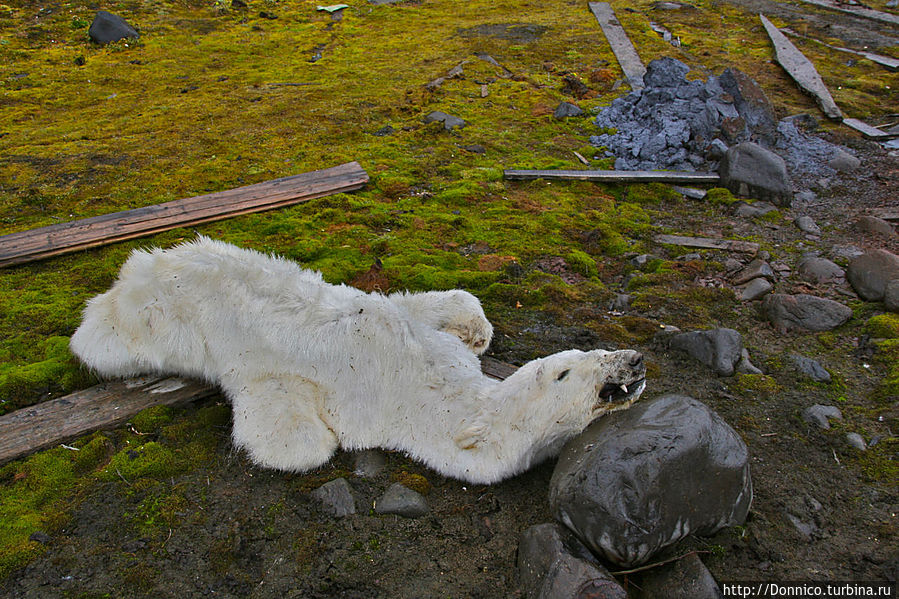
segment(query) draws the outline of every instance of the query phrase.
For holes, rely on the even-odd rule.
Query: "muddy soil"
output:
[[[164,482],[183,499],[167,526],[139,527],[133,521],[149,493],[119,482],[99,484],[79,499],[71,520],[60,533],[46,539],[47,553],[0,583],[3,596],[27,598],[70,597],[309,597],[383,598],[428,597],[521,597],[515,563],[519,536],[527,527],[551,520],[546,494],[553,467],[551,462],[495,486],[474,486],[441,477],[399,454],[388,454],[385,471],[371,479],[354,475],[354,455],[341,452],[328,467],[304,476],[257,469],[230,445],[227,426],[221,427],[214,460],[205,467]],[[872,396],[885,371],[871,356],[857,318],[838,332],[833,351],[822,357],[816,335],[779,335],[758,317],[755,306],[734,302],[720,319],[705,324],[739,329],[756,365],[766,367],[767,358],[790,351],[816,357],[840,376],[853,409],[844,411],[845,423],[826,432],[802,422],[800,410],[815,403],[832,403],[831,390],[807,383],[788,368],[768,370],[780,387],[775,393],[734,391],[734,379],[723,378],[650,340],[639,346],[652,366],[646,398],[670,392],[689,394],[713,407],[740,433],[750,447],[755,498],[747,525],[705,538],[690,538],[657,558],[661,560],[696,550],[719,582],[745,580],[896,580],[899,570],[899,495],[895,481],[879,481],[866,474],[864,458],[844,441],[846,430],[864,431],[867,439],[899,433],[899,401],[875,402]],[[863,234],[850,226],[856,217],[884,207],[899,213],[899,161],[877,145],[848,134],[832,140],[848,145],[862,160],[862,167],[819,188],[818,200],[783,211],[789,220],[773,223],[735,219],[723,206],[711,215],[707,206],[689,201],[658,208],[656,223],[700,235],[723,231],[754,235],[777,247],[816,249],[825,255],[835,246],[899,248],[896,240]],[[522,312],[489,315],[498,330],[490,355],[514,363],[562,349],[618,346],[579,324],[578,317]],[[431,513],[415,520],[374,514],[372,504],[393,481],[412,479],[423,483]],[[341,475],[349,480],[356,498],[357,514],[337,519],[323,513],[309,494],[320,485]],[[895,44],[896,32],[878,33],[869,24],[851,29],[850,41],[870,45]],[[676,306],[659,305],[629,313],[655,322],[683,325]],[[794,276],[779,285],[779,291],[816,293],[849,301],[846,288],[811,289]],[[803,214],[811,215],[825,231],[819,240],[808,239],[788,221]],[[573,315],[604,311],[593,301],[568,311]],[[763,0],[733,0],[754,11],[774,5]],[[639,586],[639,575],[620,575],[619,581],[634,592]],[[189,418],[201,405],[181,407],[178,418]],[[728,255],[707,253],[702,259],[723,264]],[[835,15],[833,28],[847,24],[846,17]],[[777,4],[785,19],[792,6]]]

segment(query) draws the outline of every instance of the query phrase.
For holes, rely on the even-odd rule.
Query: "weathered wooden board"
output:
[[[717,249],[730,251],[743,252],[753,254],[757,253],[760,247],[758,243],[737,240],[733,240],[706,238],[661,234],[654,237],[654,241],[661,244],[667,244],[704,249]]]
[[[646,69],[629,38],[614,13],[609,3],[603,2],[590,2],[589,7],[597,20],[615,55],[632,89],[636,91],[644,88],[643,77],[646,73]]]
[[[91,388],[0,416],[0,464],[29,454],[35,451],[57,445],[92,432],[121,426],[141,410],[158,405],[175,405],[211,397],[220,393],[217,389],[199,381],[172,377],[145,377],[120,381],[108,382]],[[503,380],[517,370],[515,366],[490,358],[483,358],[482,371],[490,377]]]
[[[175,378],[148,377],[106,383],[56,399],[48,401],[4,415],[0,417],[0,464],[44,448],[59,444],[91,432],[120,426],[142,409],[157,405],[171,405],[195,400],[211,396],[217,393],[215,389],[199,382]]]
[[[0,267],[18,264],[144,236],[180,227],[214,221],[249,213],[283,207],[327,195],[359,189],[368,182],[368,175],[356,161],[338,166],[233,189],[115,213],[73,221],[6,235],[0,237]]]
[[[800,34],[788,28],[779,28],[782,32],[788,35],[811,41],[837,51],[854,54],[863,57],[884,67],[891,71],[895,71],[899,70],[899,59],[881,55],[865,51],[856,50],[839,46],[835,46],[814,38]]]
[[[786,37],[783,33],[768,20],[763,14],[758,15],[774,46],[777,61],[804,91],[812,95],[825,115],[832,119],[838,120],[843,118],[842,112],[837,106],[830,93],[814,66]]]
[[[862,133],[865,137],[876,140],[881,141],[892,139],[899,137],[899,134],[889,133],[876,128],[858,119],[850,118],[846,118],[842,120],[843,124],[852,128]]]
[[[720,176],[714,173],[669,171],[628,171],[606,170],[504,170],[504,178],[511,180],[534,180],[538,179],[559,180],[582,180],[598,182],[621,183],[660,182],[665,183],[716,184],[720,182]]]
[[[881,22],[899,25],[899,16],[892,14],[879,11],[863,6],[853,6],[843,3],[839,3],[833,0],[801,0],[804,2],[846,14]]]

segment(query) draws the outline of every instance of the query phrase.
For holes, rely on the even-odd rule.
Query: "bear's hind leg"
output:
[[[233,404],[233,427],[232,436],[234,444],[247,450],[252,461],[262,466],[289,471],[304,471],[320,466],[328,462],[338,447],[337,435],[319,416],[322,390],[312,381],[291,375],[272,376],[239,382],[234,385],[226,385],[225,389]]]

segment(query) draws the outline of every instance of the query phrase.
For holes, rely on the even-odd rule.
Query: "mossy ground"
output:
[[[665,185],[602,186],[586,183],[504,182],[503,168],[580,168],[577,151],[596,167],[609,166],[585,145],[595,130],[588,116],[557,121],[551,113],[561,100],[575,101],[589,113],[628,88],[616,86],[621,73],[592,16],[581,3],[425,1],[385,6],[353,5],[337,20],[306,1],[253,0],[243,9],[226,2],[120,0],[103,6],[139,27],[141,39],[97,47],[86,36],[95,6],[71,0],[51,4],[5,0],[0,15],[0,234],[216,191],[357,160],[372,177],[366,190],[314,200],[294,207],[186,229],[0,271],[0,414],[94,383],[66,348],[87,298],[107,288],[131,249],[153,245],[170,246],[200,233],[291,258],[323,272],[326,279],[381,290],[465,287],[481,297],[500,334],[499,347],[513,348],[518,329],[546,316],[613,344],[647,343],[663,321],[690,328],[729,323],[735,314],[731,290],[694,285],[697,278],[714,274],[717,264],[706,260],[676,260],[679,249],[636,270],[625,257],[648,251],[652,232],[665,230],[681,199]],[[138,414],[131,429],[93,436],[17,461],[0,469],[0,579],[44,550],[31,533],[58,531],[79,499],[98,484],[115,485],[127,499],[126,525],[151,538],[177,524],[186,504],[197,501],[175,479],[210,462],[227,431],[227,407],[208,406],[187,416],[165,408]],[[644,60],[667,55],[686,61],[700,78],[734,65],[757,79],[783,113],[815,110],[771,59],[770,45],[755,16],[710,0],[695,3],[699,11],[659,14],[643,1],[614,5]],[[821,69],[837,100],[853,116],[885,115],[898,99],[877,68],[863,61],[851,66],[824,47],[799,43]],[[627,274],[636,315],[610,317],[603,307]],[[467,127],[450,132],[422,118],[435,109],[466,119]],[[733,197],[715,189],[697,219],[719,216]],[[293,489],[302,493],[344,472],[338,469],[291,481]],[[780,380],[742,379],[741,392],[777,393]],[[648,29],[650,18],[672,30],[684,43],[677,50]],[[425,492],[432,486],[427,477],[399,470],[396,478]],[[532,264],[544,257],[563,257],[565,272],[544,272]],[[300,560],[315,552],[318,541],[309,535],[297,539],[294,550]],[[510,352],[522,358],[543,354],[549,345],[533,344]],[[433,88],[425,86],[459,64],[464,73]],[[585,96],[573,99],[568,90],[573,77],[589,86]],[[132,572],[129,585],[144,590],[147,573]],[[389,124],[392,134],[374,135]]]

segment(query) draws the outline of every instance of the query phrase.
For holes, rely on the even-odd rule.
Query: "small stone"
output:
[[[718,584],[708,569],[702,562],[695,552],[673,562],[651,569],[638,578],[634,587],[636,599],[721,599],[721,594]]]
[[[312,498],[319,502],[324,512],[336,517],[342,517],[356,513],[355,502],[350,485],[346,479],[342,478],[338,478],[327,483],[314,490],[311,494]]]
[[[37,542],[45,545],[51,542],[52,537],[46,533],[42,531],[35,531],[29,536],[29,540]]]
[[[372,135],[380,137],[392,135],[396,131],[393,127],[389,125],[385,125],[385,126],[372,133]]]
[[[862,436],[858,433],[850,432],[852,433],[847,433],[846,438],[848,444],[854,448],[860,451],[867,451],[867,446]]]
[[[356,453],[354,464],[354,474],[360,477],[370,479],[377,477],[386,468],[386,458],[384,452],[377,450],[363,450]]]
[[[96,43],[105,44],[124,39],[135,38],[139,38],[140,34],[129,24],[121,17],[102,10],[97,12],[88,32],[90,38]]]
[[[855,156],[839,148],[835,148],[833,157],[828,161],[828,165],[835,170],[842,172],[850,172],[856,170],[861,165],[861,161]]]
[[[825,331],[835,328],[845,323],[852,315],[852,309],[836,301],[805,294],[792,295],[776,293],[767,296],[764,300],[762,306],[762,311],[776,329],[786,332],[794,330]]]
[[[563,101],[559,105],[555,110],[553,116],[557,119],[579,116],[583,114],[583,110],[575,104],[569,102]]]
[[[812,218],[808,216],[800,216],[795,221],[796,226],[803,232],[812,235],[818,236],[821,234],[821,230]]]
[[[469,145],[462,146],[462,149],[476,154],[486,154],[486,149],[484,145],[478,144],[473,144]]]
[[[733,204],[733,214],[738,217],[749,218],[759,217],[777,209],[773,204],[763,201],[757,201],[752,203],[748,203],[743,201],[738,201]]]
[[[375,503],[374,509],[376,513],[383,514],[394,514],[409,518],[416,518],[424,515],[429,512],[429,507],[424,497],[415,491],[406,487],[399,483],[393,483]]]
[[[456,128],[464,128],[467,124],[463,119],[440,111],[434,111],[425,116],[424,123],[439,122],[443,123],[444,129],[448,131],[451,131]]]
[[[723,328],[709,330],[689,332],[676,335],[670,340],[670,348],[684,352],[711,368],[718,374],[722,376],[732,376],[736,365],[741,357],[742,347],[742,336],[736,330]]]
[[[786,513],[786,517],[793,525],[802,538],[807,542],[809,542],[813,539],[813,535],[817,532],[817,527],[813,524],[806,523],[796,516],[790,513]]]
[[[804,190],[794,195],[794,203],[801,205],[807,205],[815,202],[818,198],[817,194],[810,190]]]
[[[845,271],[835,263],[827,259],[812,255],[804,257],[800,262],[798,267],[799,275],[803,280],[818,284],[829,282],[842,282],[845,278]]]
[[[880,301],[884,298],[887,286],[894,280],[899,279],[899,256],[883,249],[875,249],[855,258],[851,261],[846,272],[848,280],[859,296],[868,301]]]
[[[829,372],[821,366],[819,362],[811,358],[792,353],[791,358],[792,362],[799,372],[807,376],[816,382],[831,382],[831,376]]]
[[[889,222],[881,218],[870,216],[862,216],[857,220],[856,225],[857,228],[864,232],[891,237],[895,235],[895,231]]]
[[[830,429],[829,419],[833,419],[842,420],[842,415],[840,411],[836,406],[816,404],[803,410],[802,415],[803,420],[810,424],[814,424],[823,429]]]
[[[760,299],[773,290],[773,285],[766,279],[761,277],[752,280],[742,288],[741,296],[741,300],[746,301],[754,301]]]
[[[719,138],[715,138],[706,148],[706,157],[710,160],[718,161],[722,159],[728,150],[728,146],[724,141]]]
[[[733,277],[733,284],[740,285],[761,277],[771,280],[775,278],[774,272],[768,263],[760,259],[755,259]]]
[[[518,568],[521,587],[527,597],[550,599],[558,597],[607,598],[627,598],[625,592],[606,569],[598,563],[587,548],[568,530],[556,523],[531,526],[522,535],[518,553]],[[585,594],[585,585],[594,585],[590,590],[604,589],[606,594]]]
[[[773,202],[781,206],[789,206],[792,201],[793,191],[792,184],[784,160],[776,154],[752,142],[743,142],[729,148],[719,166],[718,172],[722,179],[722,184],[736,194]]]

